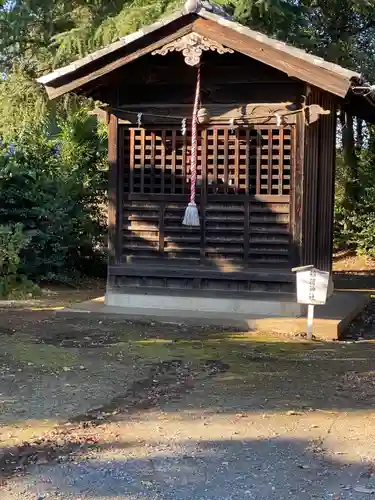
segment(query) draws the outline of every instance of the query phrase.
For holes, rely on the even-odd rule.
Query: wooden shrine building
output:
[[[335,155],[337,109],[345,107],[364,116],[370,106],[352,87],[365,85],[360,75],[235,23],[217,6],[195,0],[188,0],[182,10],[40,79],[51,99],[70,92],[90,97],[102,103],[101,112],[108,121],[110,178],[109,189],[109,257],[106,304],[117,306],[267,314],[299,314],[294,295],[295,277],[291,271],[293,266],[312,264],[323,270],[331,270]],[[196,201],[201,226],[182,226],[185,209],[191,196],[192,116],[198,66],[200,70],[200,84],[197,140]]]

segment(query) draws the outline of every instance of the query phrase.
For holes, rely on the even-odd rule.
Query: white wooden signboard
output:
[[[330,272],[321,271],[313,267],[312,269],[297,271],[297,300],[299,304],[317,305],[321,305],[325,304],[327,300],[330,277]]]
[[[308,315],[307,334],[308,340],[312,340],[313,336],[314,305],[323,305],[326,303],[327,299],[333,292],[333,287],[331,278],[329,272],[321,271],[312,266],[306,266],[304,267],[293,269],[297,277],[297,300],[299,304],[308,304]]]

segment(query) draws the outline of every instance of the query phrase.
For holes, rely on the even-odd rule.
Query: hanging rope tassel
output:
[[[191,156],[191,186],[190,201],[185,211],[185,215],[182,224],[186,226],[200,227],[200,222],[199,215],[195,200],[196,192],[197,170],[197,160],[198,140],[197,136],[198,114],[200,91],[200,66],[198,66],[197,75],[197,82],[192,121],[192,133]]]

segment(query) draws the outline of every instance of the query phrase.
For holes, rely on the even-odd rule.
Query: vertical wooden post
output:
[[[156,170],[155,165],[156,145],[156,135],[155,131],[151,131],[151,167],[150,178],[151,176],[150,183],[150,187],[151,193],[155,193],[155,182]]]
[[[224,191],[227,195],[229,191],[229,164],[228,160],[229,152],[229,133],[228,128],[225,128],[224,131]]]
[[[244,248],[244,263],[247,269],[249,261],[250,241],[250,197],[247,193],[247,195],[244,202],[244,238],[243,242]]]
[[[165,128],[161,132],[161,167],[160,171],[161,179],[160,184],[161,184],[160,188],[160,192],[164,194],[165,178],[165,159],[166,155],[165,153],[167,140],[167,136],[165,132]],[[187,156],[186,151],[186,136],[185,134],[184,141],[184,151],[182,161],[183,168],[185,169],[183,173],[184,179],[186,179],[186,160]],[[184,187],[184,191],[183,191],[185,194],[185,185]]]
[[[279,197],[283,195],[284,168],[284,131],[283,127],[280,127],[279,132],[279,151],[278,174],[279,177],[278,182],[278,191]],[[293,162],[290,162],[291,167],[290,176],[292,176]],[[292,160],[293,151],[291,149],[290,154]],[[293,142],[293,132],[291,136]],[[291,143],[291,148],[293,148],[293,143]],[[292,181],[291,183],[291,189],[292,187]]]
[[[304,212],[303,217],[303,242],[302,265],[317,265],[317,233],[318,223],[322,224],[322,221],[318,221],[318,187],[319,171],[321,170],[320,159],[320,146],[319,141],[321,125],[321,121],[319,120],[305,127],[305,135],[304,176],[303,201]],[[306,104],[317,103],[321,104],[321,92],[317,89],[313,88],[308,97]]]
[[[120,238],[119,237],[119,232],[121,233],[122,229],[119,225],[119,216],[120,208],[123,209],[120,205],[119,194],[119,190],[122,188],[119,184],[119,171],[118,144],[118,120],[116,116],[112,114],[109,114],[108,121],[108,152],[109,172],[108,203],[109,201],[108,214],[108,237],[109,265],[118,263],[120,259],[121,250],[119,247]]]
[[[141,179],[141,186],[140,190],[141,194],[144,194],[144,190],[145,170],[145,159],[146,139],[146,135],[145,130],[143,127],[141,130],[141,163],[140,167]]]
[[[267,179],[267,191],[268,195],[272,195],[272,186],[273,164],[273,129],[269,127],[268,132],[268,157],[267,164],[268,162]]]
[[[246,178],[245,191],[246,195],[244,205],[244,262],[247,269],[249,263],[250,239],[250,201],[252,193],[252,188],[250,184],[250,144],[252,139],[250,134],[250,130],[246,127]]]
[[[261,166],[262,156],[262,136],[263,130],[258,128],[257,132],[256,141],[256,195],[260,195],[261,193],[261,180],[262,170]]]
[[[235,145],[235,160],[234,185],[235,193],[238,194],[239,190],[240,183],[239,174],[240,166],[239,168],[240,162],[240,132],[238,128],[237,128],[235,132],[235,138],[236,136]]]
[[[134,128],[130,128],[130,155],[129,176],[129,193],[133,193],[134,191],[134,184],[135,162],[135,130]]]
[[[174,127],[172,130],[172,173],[171,186],[171,190],[172,194],[176,194],[175,190],[176,180],[176,155],[177,157],[176,151],[176,147],[177,131]]]
[[[165,236],[164,231],[165,233],[165,208],[166,204],[164,203],[160,203],[159,214],[159,252],[161,257],[164,257]]]
[[[200,208],[201,232],[200,253],[200,257],[202,264],[205,260],[206,252],[206,215],[208,194],[207,175],[207,130],[202,128],[201,133],[201,153],[200,157],[201,165],[201,179]]]
[[[313,331],[314,311],[314,305],[308,305],[308,311],[307,330],[307,339],[308,341],[312,341],[313,339]]]
[[[218,190],[218,167],[217,169],[218,163],[218,130],[215,126],[213,133],[213,164],[214,166],[213,173],[214,193],[216,194]]]
[[[291,225],[291,231],[293,242],[291,261],[292,266],[299,266],[303,264],[303,227],[304,205],[304,172],[305,150],[305,122],[302,112],[297,115],[296,131],[292,135],[291,156],[292,154],[291,168],[291,175],[293,180],[291,184],[291,211],[290,215]]]
[[[330,115],[320,116],[319,157],[318,198],[317,209],[317,220],[318,218],[316,243],[317,245],[316,264],[319,269],[330,272],[332,271],[333,238],[334,206],[334,185],[336,157],[336,99],[326,93],[322,95],[322,105],[324,109],[330,110]]]
[[[246,178],[245,191],[247,198],[251,194],[250,175],[250,167],[251,169],[250,162],[250,144],[251,140],[250,131],[247,127],[246,130]]]

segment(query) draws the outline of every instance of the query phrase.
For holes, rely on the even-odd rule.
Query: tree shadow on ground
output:
[[[143,324],[127,322],[121,318],[100,320],[89,317],[71,317],[23,313],[15,318],[7,316],[7,322],[0,323],[0,329],[7,327],[2,337],[6,351],[0,357],[0,368],[4,368],[1,386],[4,400],[9,395],[8,407],[4,407],[2,424],[28,424],[28,419],[41,420],[54,417],[54,411],[59,412],[58,420],[64,418],[79,422],[111,419],[114,414],[126,419],[128,414],[160,407],[171,413],[196,410],[209,412],[260,411],[284,412],[289,410],[308,411],[313,409],[355,411],[363,409],[373,410],[375,402],[375,345],[370,342],[353,344],[316,342],[308,343],[285,337],[235,331],[217,327],[187,327],[177,324]],[[40,405],[41,398],[53,398],[53,412],[50,405]],[[64,405],[69,406],[69,413],[60,413]],[[33,414],[25,413],[25,408],[33,409]]]
[[[113,443],[88,459],[81,459],[56,465],[47,465],[34,467],[28,476],[17,481],[24,493],[38,496],[53,495],[58,498],[101,500],[107,498],[120,499],[168,500],[193,499],[242,500],[246,498],[261,500],[297,500],[338,498],[342,500],[353,498],[353,493],[358,486],[372,488],[375,480],[371,475],[371,464],[353,460],[341,455],[340,459],[329,453],[314,448],[315,444],[307,440],[276,438],[261,438],[241,440],[207,440],[158,443],[147,443],[147,450],[134,443]]]

